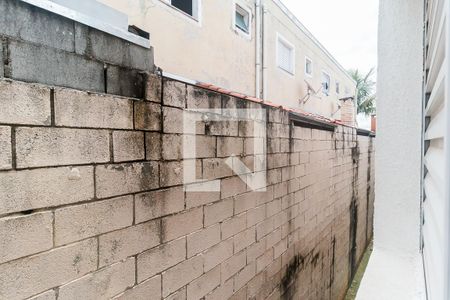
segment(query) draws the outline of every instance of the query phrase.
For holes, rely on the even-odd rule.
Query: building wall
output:
[[[374,152],[373,138],[358,136],[353,128],[337,126],[334,131],[307,128],[291,122],[286,111],[267,106],[267,191],[253,193],[223,162],[233,152],[249,163],[263,149],[251,149],[253,132],[236,123],[221,127],[203,123],[197,125],[197,139],[203,139],[198,148],[197,171],[203,178],[221,180],[221,192],[202,193],[184,192],[182,183],[182,127],[179,122],[184,109],[213,108],[221,115],[223,110],[241,107],[262,108],[260,104],[153,76],[147,84],[145,100],[21,82],[5,79],[0,81],[0,144],[2,148],[0,159],[0,193],[2,197],[0,209],[0,294],[6,299],[22,299],[36,295],[50,299],[72,299],[141,298],[152,294],[152,299],[171,299],[176,296],[189,299],[242,299],[254,297],[258,299],[341,299],[363,252],[371,238],[374,176],[372,164]]]
[[[155,48],[155,63],[165,71],[188,78],[214,84],[227,89],[253,96],[257,94],[255,87],[256,75],[255,0],[202,1],[201,18],[198,22],[178,11],[162,0],[134,0],[128,1],[102,0],[100,1],[128,14],[132,23],[150,32],[152,44]],[[340,119],[340,113],[337,102],[339,98],[355,95],[355,83],[329,55],[282,11],[280,1],[266,0],[263,2],[265,13],[264,30],[265,48],[264,52],[266,73],[265,98],[278,104],[301,109],[326,116]],[[278,67],[276,60],[276,46],[277,32],[295,46],[295,75],[291,75]],[[253,14],[251,34],[251,39],[244,37],[232,27],[235,2],[251,10]],[[306,78],[316,91],[321,91],[322,71],[326,71],[331,77],[330,96],[320,92],[304,104],[299,101],[307,94]],[[313,60],[313,78],[305,76],[305,55]],[[336,94],[336,81],[340,82],[340,95]]]

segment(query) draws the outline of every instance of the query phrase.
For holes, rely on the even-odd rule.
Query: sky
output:
[[[358,69],[364,72],[368,72],[372,68],[376,68],[377,62],[377,40],[378,0],[281,0],[297,17],[320,42],[339,62],[345,69]]]

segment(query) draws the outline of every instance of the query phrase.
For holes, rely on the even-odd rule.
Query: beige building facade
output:
[[[273,102],[288,107],[298,109],[336,119],[341,119],[341,99],[355,95],[355,83],[346,71],[279,0],[225,0],[221,1],[201,0],[184,1],[172,0],[100,0],[105,4],[127,14],[131,23],[150,33],[152,45],[155,49],[155,64],[165,72],[198,81],[213,84],[220,87]]]

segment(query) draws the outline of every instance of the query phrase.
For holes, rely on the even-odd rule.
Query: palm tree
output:
[[[375,113],[376,109],[375,103],[376,99],[376,95],[374,92],[375,86],[375,82],[371,78],[374,71],[373,67],[365,76],[358,70],[349,70],[350,75],[356,82],[356,89],[357,93],[356,97],[357,103],[357,110],[358,114],[363,112],[365,115],[369,115]]]

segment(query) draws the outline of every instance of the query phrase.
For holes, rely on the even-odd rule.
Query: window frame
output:
[[[232,27],[235,32],[240,35],[248,39],[251,39],[252,33],[252,24],[253,18],[252,9],[241,3],[237,1],[233,1],[232,4]],[[248,32],[244,31],[244,29],[243,29],[237,25],[236,18],[236,14],[238,13],[238,9],[244,12],[248,15]]]
[[[305,56],[305,75],[308,77],[312,78],[313,76],[314,71],[313,64],[313,60],[307,56]],[[309,60],[311,67],[311,73],[308,73],[307,70],[307,64]]]
[[[294,45],[285,38],[279,33],[277,31],[276,42],[276,46],[275,44],[276,50],[276,61],[277,67],[292,76],[295,76],[296,62],[295,57],[296,59],[296,50]],[[292,68],[292,70],[287,70],[281,65],[280,60],[280,51],[279,46],[280,42],[282,44],[288,48],[290,48],[291,52]]]
[[[184,17],[188,18],[190,20],[195,22],[199,24],[201,24],[202,9],[202,0],[191,0],[192,2],[192,8],[193,14],[191,15],[173,5],[171,0],[159,0],[168,6],[172,9],[178,12]]]
[[[322,71],[321,85],[322,87],[321,89],[323,94],[327,95],[325,96],[330,96],[331,88],[331,83],[332,79],[331,76],[327,71],[323,70]],[[324,75],[328,76],[329,80],[329,84],[328,89],[326,92],[324,89],[324,80],[323,82]]]

